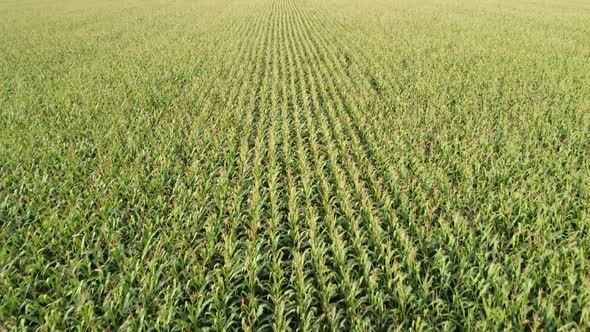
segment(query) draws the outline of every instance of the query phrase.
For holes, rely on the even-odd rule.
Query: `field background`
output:
[[[0,331],[32,326],[42,329],[203,329],[404,330],[411,329],[521,330],[590,329],[590,3],[586,1],[284,0],[122,1],[0,0]]]

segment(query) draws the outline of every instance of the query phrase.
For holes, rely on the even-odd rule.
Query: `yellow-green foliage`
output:
[[[91,0],[1,0],[0,15],[0,330],[35,328],[42,330],[186,329],[197,330],[458,330],[589,330],[590,321],[590,3],[578,0],[416,0]]]

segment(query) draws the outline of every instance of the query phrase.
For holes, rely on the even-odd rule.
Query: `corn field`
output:
[[[127,330],[426,331],[430,330],[479,331],[588,331],[590,325],[590,2],[577,0],[485,1],[452,0],[124,0],[0,0],[0,330]]]

